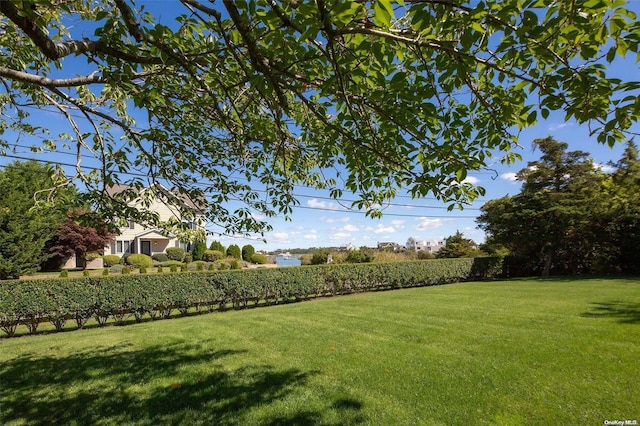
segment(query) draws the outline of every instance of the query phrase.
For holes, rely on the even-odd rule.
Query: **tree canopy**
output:
[[[23,274],[35,272],[48,256],[44,251],[45,244],[54,234],[59,223],[65,221],[67,209],[76,205],[77,195],[75,187],[65,186],[60,190],[56,205],[47,199],[47,192],[41,190],[62,184],[66,178],[60,171],[33,161],[12,163],[0,170],[0,280],[18,278]]]
[[[482,194],[483,190],[464,181],[468,171],[487,168],[495,151],[507,162],[514,160],[518,131],[555,111],[563,111],[566,119],[588,124],[600,143],[621,141],[640,115],[639,81],[614,79],[606,65],[638,54],[640,22],[619,0],[589,0],[544,2],[537,0],[485,0],[477,2],[454,2],[435,0],[310,1],[288,0],[225,0],[216,3],[193,0],[177,0],[160,15],[150,13],[154,3],[128,0],[0,1],[0,137],[0,150],[24,143],[36,150],[68,150],[76,154],[77,175],[93,192],[94,199],[105,212],[116,209],[103,188],[118,182],[140,188],[158,182],[196,200],[209,200],[208,219],[229,232],[261,231],[268,227],[260,215],[288,214],[297,202],[292,189],[297,184],[330,189],[334,198],[346,191],[359,195],[353,206],[378,216],[380,206],[403,189],[418,197],[430,194],[458,206]],[[68,132],[52,132],[40,123],[36,110],[59,113],[68,123]],[[231,199],[245,203],[236,211],[225,205]]]
[[[542,153],[541,160],[532,162],[516,176],[523,184],[520,194],[489,201],[482,206],[478,225],[487,232],[489,244],[503,244],[516,259],[521,273],[559,274],[594,273],[637,273],[640,262],[637,247],[637,239],[640,234],[640,202],[637,195],[640,190],[640,163],[635,145],[630,141],[623,157],[616,165],[613,173],[607,175],[594,165],[588,153],[580,151],[567,152],[568,144],[548,138],[534,141]]]

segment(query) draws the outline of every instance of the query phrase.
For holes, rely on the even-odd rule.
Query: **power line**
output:
[[[421,218],[426,216],[436,218],[451,218],[453,217],[462,219],[475,218],[475,216],[463,216],[414,214],[384,213],[384,216],[393,217],[408,217]],[[323,207],[305,206],[293,205],[292,208],[311,210],[334,212],[341,212],[355,214],[365,214],[366,212],[359,210],[351,210],[347,208],[341,209],[332,209]],[[27,161],[31,160],[45,163],[77,168],[77,164],[66,163],[58,161],[50,161],[15,155],[5,155],[5,157]],[[427,206],[408,204],[392,203],[388,203],[381,207],[385,208],[392,207],[404,207],[424,209],[448,209],[448,207],[438,206]],[[293,193],[294,197],[302,198],[321,199],[345,203],[357,201],[356,200],[342,199],[312,195],[299,194]],[[137,177],[149,177],[140,173],[124,172],[121,174]],[[100,171],[100,168],[80,165],[80,168],[96,171]],[[266,190],[252,189],[252,191],[264,193],[268,192]],[[469,207],[465,207],[466,210],[471,210],[478,211],[481,209]],[[206,183],[200,183],[196,186],[207,187]],[[5,168],[8,166],[0,165]]]

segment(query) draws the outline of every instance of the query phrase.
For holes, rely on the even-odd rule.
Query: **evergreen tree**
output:
[[[241,255],[242,255],[240,247],[238,245],[232,244],[227,249],[226,253],[228,257],[231,257],[235,259],[241,259]]]
[[[464,238],[464,236],[461,232],[457,231],[456,234],[445,239],[446,243],[444,247],[440,248],[436,254],[436,258],[451,258],[476,257],[482,253],[478,250],[474,241],[470,239]]]
[[[251,245],[244,245],[242,248],[241,252],[242,256],[242,259],[246,261],[251,262],[251,257],[252,259],[253,254],[255,254],[255,248]]]
[[[600,251],[601,239],[593,218],[602,217],[602,204],[601,189],[606,176],[595,168],[589,154],[581,151],[566,152],[568,145],[550,138],[534,140],[535,145],[542,151],[541,160],[530,162],[527,168],[520,171],[517,176],[523,183],[522,191],[518,195],[490,201],[481,207],[482,214],[478,219],[479,226],[488,233],[488,243],[504,245],[515,256],[521,259],[524,270],[539,273],[546,276],[552,273],[577,273],[589,271]]]
[[[75,187],[61,187],[53,192],[47,191],[61,183],[62,176],[57,175],[52,167],[33,161],[27,162],[15,162],[5,166],[4,171],[0,168],[0,279],[12,279],[24,274],[35,272],[39,266],[48,256],[43,250],[47,241],[54,235],[57,225],[63,220],[66,207],[76,201]],[[55,195],[56,204],[51,202],[51,195]]]

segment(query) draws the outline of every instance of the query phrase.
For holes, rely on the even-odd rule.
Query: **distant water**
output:
[[[301,260],[293,256],[286,256],[280,255],[276,257],[276,262],[277,266],[281,267],[282,266],[300,266],[301,264]]]

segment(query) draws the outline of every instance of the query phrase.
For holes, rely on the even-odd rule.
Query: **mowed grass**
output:
[[[112,327],[0,340],[0,424],[184,425],[341,425],[362,424],[381,425],[534,424],[601,425],[606,420],[640,420],[640,279],[520,280],[460,284],[355,295],[279,306],[202,315],[119,327]]]

